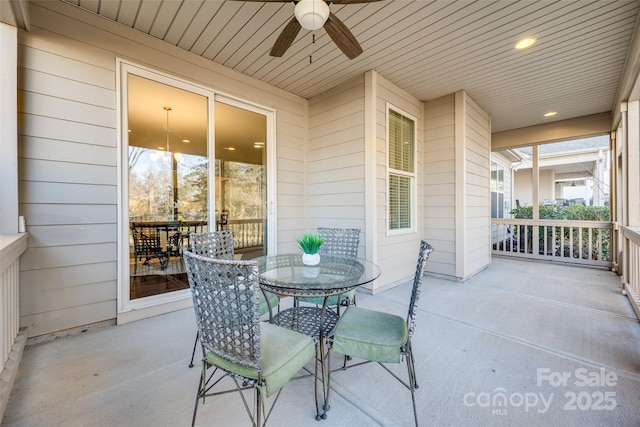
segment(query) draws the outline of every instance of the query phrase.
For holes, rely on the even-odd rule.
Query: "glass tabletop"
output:
[[[296,296],[327,296],[340,294],[357,286],[368,283],[376,279],[380,274],[380,270],[377,265],[365,259],[337,257],[325,255],[321,256],[319,264],[312,266],[303,265],[301,253],[290,254],[271,255],[254,258],[258,265],[260,285],[268,290],[281,294]]]

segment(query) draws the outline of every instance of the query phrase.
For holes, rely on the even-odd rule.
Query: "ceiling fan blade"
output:
[[[331,3],[334,4],[338,5],[353,4],[365,3],[383,1],[385,0],[331,0]]]
[[[331,12],[329,17],[325,23],[324,28],[334,42],[338,47],[349,59],[353,59],[360,55],[363,51],[360,45],[349,29]]]
[[[287,50],[291,45],[295,39],[301,28],[301,26],[295,17],[294,17],[284,28],[274,44],[270,52],[270,56],[278,57],[282,57]]]

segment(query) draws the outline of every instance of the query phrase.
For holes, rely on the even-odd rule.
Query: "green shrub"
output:
[[[604,259],[609,259],[610,230],[595,229],[591,231],[591,237],[587,228],[582,230],[582,248],[578,245],[579,239],[578,228],[560,227],[540,227],[539,228],[539,253],[543,253],[545,239],[548,246],[553,245],[554,250],[558,255],[561,251],[564,257],[585,259],[589,251],[589,244],[591,243],[592,256],[595,260],[600,256]],[[611,218],[609,206],[587,206],[579,205],[561,206],[554,205],[550,206],[540,206],[539,215],[541,220],[598,221],[607,221]],[[534,208],[530,206],[514,208],[510,213],[517,219],[532,219]],[[524,226],[519,226],[514,229],[513,235],[517,237],[524,237]],[[532,226],[527,226],[527,235],[532,236]],[[550,242],[553,236],[553,228],[555,228],[555,242]],[[570,241],[574,242],[572,247],[568,246]],[[597,245],[601,237],[601,246]]]
[[[564,206],[553,205],[549,206],[539,206],[539,215],[540,219],[560,220],[573,220],[578,221],[582,220],[593,221],[608,221],[610,217],[610,211],[609,206],[590,206],[576,205]],[[533,213],[533,206],[519,206],[509,212],[517,219],[532,219]]]

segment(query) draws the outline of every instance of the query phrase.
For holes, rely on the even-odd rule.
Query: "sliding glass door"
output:
[[[120,312],[190,299],[182,253],[189,245],[189,233],[228,229],[233,233],[236,258],[247,259],[266,254],[268,232],[276,221],[268,210],[270,193],[267,163],[270,137],[273,133],[273,113],[231,98],[215,96],[213,92],[145,69],[123,64],[122,130],[122,237],[126,242],[122,242]]]
[[[209,217],[209,179],[208,130],[209,112],[207,96],[168,85],[151,79],[131,74],[128,79],[128,210],[130,239],[129,262],[130,300],[138,299],[188,288],[181,251],[188,245],[188,233],[208,230]]]
[[[247,259],[266,254],[267,187],[266,166],[267,117],[263,114],[224,102],[216,101],[215,106],[215,184],[215,200],[217,229],[231,229],[234,237],[234,250],[237,258]]]

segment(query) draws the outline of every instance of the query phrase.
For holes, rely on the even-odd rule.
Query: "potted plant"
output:
[[[297,239],[297,242],[300,248],[303,252],[302,260],[305,265],[317,265],[320,260],[320,256],[318,253],[319,248],[324,242],[321,236],[317,234],[310,233],[306,233]]]

